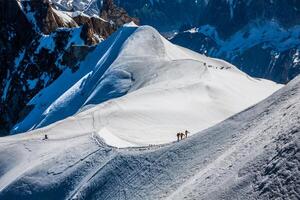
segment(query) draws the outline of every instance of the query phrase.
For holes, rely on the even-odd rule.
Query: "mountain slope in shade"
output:
[[[107,146],[96,133],[86,132],[76,133],[77,127],[70,125],[75,133],[69,135],[64,135],[55,130],[55,126],[37,130],[28,134],[21,134],[0,139],[0,199],[7,199],[131,199],[135,200],[146,199],[271,199],[292,199],[299,197],[299,139],[300,127],[299,120],[300,76],[262,102],[240,113],[209,129],[198,133],[180,142],[169,143],[165,145],[140,148],[126,148],[120,149]],[[50,138],[46,141],[41,139],[46,132]],[[87,122],[82,120],[82,126]]]
[[[172,42],[206,55],[223,59],[237,66],[243,71],[252,76],[269,79],[281,83],[286,83],[292,79],[300,73],[300,26],[296,25],[289,28],[286,28],[275,21],[255,21],[247,25],[229,37],[227,38],[222,38],[216,27],[209,25],[204,25],[197,28],[193,28],[179,33],[170,39]]]
[[[174,140],[175,133],[184,129],[188,129],[193,133],[211,126],[265,98],[282,86],[269,81],[251,78],[233,66],[223,61],[209,58],[172,44],[165,39],[154,29],[148,26],[138,27],[127,26],[123,28],[107,40],[103,42],[91,52],[81,64],[78,71],[74,73],[65,72],[52,84],[35,97],[29,104],[34,108],[24,120],[15,126],[15,132],[22,132],[42,127],[70,116],[73,116],[52,126],[52,130],[57,130],[63,134],[74,134],[74,130],[64,127],[77,126],[76,132],[94,132],[100,135],[109,144],[115,146],[136,146],[165,143]],[[85,121],[85,125],[81,125]]]

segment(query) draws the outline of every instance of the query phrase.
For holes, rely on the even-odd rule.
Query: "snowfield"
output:
[[[94,133],[95,137],[100,137],[109,145],[117,147],[136,147],[168,143],[176,140],[176,133],[187,129],[193,134],[210,127],[264,99],[283,86],[266,80],[252,78],[245,74],[229,63],[219,60],[206,57],[172,44],[164,38],[154,29],[148,26],[137,27],[129,24],[118,31],[107,40],[99,44],[81,63],[78,71],[74,73],[67,70],[52,84],[34,97],[29,104],[35,106],[30,114],[21,122],[15,126],[14,132],[17,133],[44,127],[41,131],[50,135],[52,139],[59,139]],[[35,131],[25,134],[36,134]]]
[[[106,145],[96,133],[91,133],[88,126],[84,133],[84,124],[89,122],[90,114],[84,112],[67,120],[77,120],[75,124],[62,122],[29,133],[0,138],[0,199],[129,199],[133,200],[144,199],[267,199],[299,199],[300,194],[299,171],[300,95],[300,78],[299,76],[286,86],[258,104],[206,130],[200,132],[182,141],[162,145],[134,148],[117,148]],[[48,140],[41,140],[46,132],[50,135]],[[72,129],[74,133],[67,133],[63,129]],[[58,130],[59,125],[67,123]]]

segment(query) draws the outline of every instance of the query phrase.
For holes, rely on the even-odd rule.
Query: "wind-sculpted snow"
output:
[[[63,74],[51,85],[35,97],[29,104],[35,107],[24,120],[15,126],[15,132],[21,132],[46,126],[59,120],[63,120],[52,128],[63,134],[74,134],[73,127],[78,125],[76,132],[95,132],[110,145],[119,147],[138,146],[167,143],[174,140],[176,132],[188,129],[192,134],[196,132],[207,128],[252,105],[265,98],[282,86],[269,81],[251,78],[228,63],[200,55],[172,44],[165,39],[153,28],[147,26],[136,28],[138,27],[125,26],[108,40],[100,44],[81,64],[79,70],[74,73],[67,71]],[[73,116],[65,120],[68,116]]]
[[[211,128],[196,134],[179,142],[175,142],[160,146],[152,146],[140,148],[116,148],[108,146],[95,134],[90,132],[83,132],[76,134],[77,127],[73,127],[74,133],[70,135],[63,135],[54,130],[55,125],[26,134],[21,134],[0,139],[0,199],[145,199],[267,199],[271,198],[284,199],[296,199],[299,195],[299,167],[300,97],[300,76],[283,88],[262,102],[238,114]],[[47,131],[49,140],[40,140]]]

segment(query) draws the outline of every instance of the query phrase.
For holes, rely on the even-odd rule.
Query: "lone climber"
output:
[[[43,140],[47,140],[48,138],[48,137],[46,133]]]
[[[179,142],[180,137],[180,133],[177,133],[177,141]]]

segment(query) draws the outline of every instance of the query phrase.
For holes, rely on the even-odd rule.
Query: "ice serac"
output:
[[[87,124],[88,115],[81,119],[73,117],[79,123],[71,123],[62,127],[73,129],[73,133],[67,133],[57,129],[58,124],[48,128],[37,130],[28,134],[21,134],[0,139],[0,199],[130,199],[134,200],[147,199],[223,199],[292,199],[299,196],[299,160],[300,106],[299,102],[300,94],[300,77],[297,78],[265,100],[209,129],[198,133],[180,142],[176,142],[165,145],[140,148],[132,148],[118,149],[106,145],[97,134],[82,131]],[[46,132],[50,138],[46,141],[41,140]],[[77,128],[83,129],[76,133]]]
[[[172,44],[160,35],[154,28],[147,26],[138,27],[127,24],[107,40],[98,45],[86,58],[75,73],[65,72],[55,82],[35,96],[29,104],[34,108],[24,120],[15,126],[15,132],[23,132],[46,126],[60,120],[57,124],[52,124],[50,130],[56,130],[56,136],[86,132],[93,132],[101,136],[108,144],[120,147],[167,143],[175,139],[175,133],[187,129],[193,133],[197,131],[205,129],[254,104],[265,98],[282,86],[269,81],[251,78],[232,65],[223,61],[206,57],[191,51]],[[76,130],[66,127],[77,126]]]

